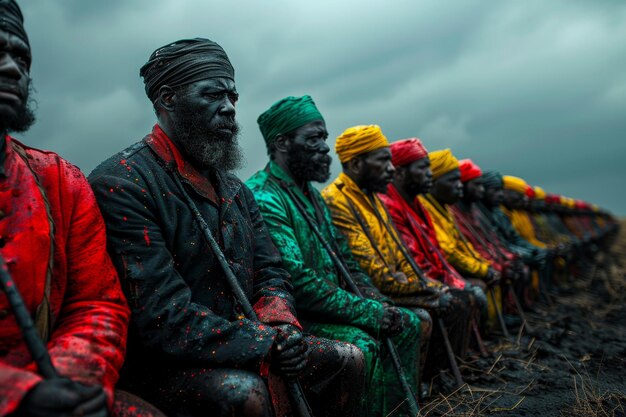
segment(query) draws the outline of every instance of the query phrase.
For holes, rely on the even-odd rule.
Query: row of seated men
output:
[[[329,180],[331,159],[325,120],[310,96],[284,98],[263,113],[257,121],[269,155],[269,164],[244,183],[230,172],[240,167],[235,106],[238,96],[232,64],[219,44],[202,38],[180,40],[157,49],[139,71],[158,120],[152,131],[140,141],[107,159],[85,179],[80,170],[53,153],[25,146],[8,133],[26,131],[35,119],[28,105],[31,54],[21,12],[14,0],[0,1],[0,130],[0,248],[3,280],[16,287],[48,352],[36,352],[22,337],[28,330],[13,311],[16,301],[0,294],[0,416],[247,416],[307,416],[307,400],[314,416],[377,416],[414,414],[422,385],[450,364],[443,348],[448,342],[454,356],[463,357],[480,333],[487,334],[494,315],[514,292],[528,309],[544,281],[550,283],[554,268],[567,268],[614,233],[616,222],[607,212],[535,191],[533,195],[522,180],[484,171],[470,161],[458,161],[449,150],[428,152],[418,138],[389,142],[376,124],[350,127],[336,139],[335,150],[344,171],[320,193],[311,183]],[[47,356],[59,376],[41,371]]]

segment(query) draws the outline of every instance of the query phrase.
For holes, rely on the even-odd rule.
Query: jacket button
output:
[[[9,315],[9,314],[8,310],[0,310],[0,320],[6,319]]]
[[[4,218],[6,216],[4,211],[0,209],[0,219]]]

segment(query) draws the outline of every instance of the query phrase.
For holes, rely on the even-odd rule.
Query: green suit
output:
[[[318,336],[349,342],[360,348],[365,356],[370,392],[363,397],[369,408],[369,414],[375,416],[386,415],[404,400],[391,360],[379,342],[380,326],[384,310],[383,302],[391,303],[372,284],[368,276],[364,274],[353,257],[345,239],[333,226],[330,213],[318,191],[307,183],[306,196],[276,163],[270,162],[267,168],[254,174],[246,183],[253,192],[271,237],[282,256],[284,267],[291,275],[298,316],[308,332]],[[404,331],[393,339],[399,351],[403,365],[410,383],[416,393],[419,353],[419,318],[408,310],[403,310],[407,324]],[[363,299],[345,289],[332,259],[303,216],[289,194],[281,184],[287,186],[305,208],[324,238],[344,260],[353,279],[361,291],[368,298]]]

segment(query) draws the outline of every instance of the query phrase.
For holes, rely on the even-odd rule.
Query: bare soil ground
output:
[[[623,220],[620,234],[609,252],[597,254],[595,265],[566,283],[560,284],[558,295],[552,296],[553,304],[541,303],[537,306],[537,312],[527,314],[532,331],[523,331],[510,341],[496,340],[487,344],[492,355],[488,358],[471,359],[461,365],[466,385],[448,395],[439,394],[422,406],[420,416],[603,416],[626,416],[626,220]],[[442,375],[441,384],[449,383],[447,375]]]

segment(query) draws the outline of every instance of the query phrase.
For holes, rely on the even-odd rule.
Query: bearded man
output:
[[[311,185],[311,181],[324,182],[329,179],[331,158],[326,142],[328,135],[324,119],[310,96],[284,98],[273,105],[257,119],[270,156],[270,163],[246,182],[254,194],[270,234],[281,254],[285,268],[291,275],[298,314],[306,330],[315,335],[352,343],[361,349],[365,357],[368,379],[368,394],[363,397],[367,410],[362,415],[385,416],[395,410],[404,411],[407,402],[389,356],[379,342],[381,336],[392,336],[410,379],[416,379],[419,351],[419,319],[413,312],[394,307],[390,299],[382,295],[355,261],[344,237],[333,226],[330,213],[318,191]],[[364,297],[360,297],[349,289],[336,262],[341,262]],[[325,244],[335,253],[330,253]]]
[[[492,266],[506,279],[511,280],[523,272],[523,264],[515,254],[507,249],[497,237],[482,226],[476,203],[483,200],[485,190],[482,181],[482,169],[470,159],[459,160],[460,179],[463,184],[463,197],[450,207],[460,231],[463,235],[484,258],[490,261]]]
[[[90,187],[80,170],[52,152],[28,147],[8,134],[27,131],[34,121],[34,114],[29,107],[31,49],[19,6],[12,0],[1,0],[0,8],[0,267],[9,273],[22,298],[27,312],[34,319],[37,332],[45,344],[58,377],[44,379],[36,367],[37,353],[30,352],[21,328],[4,293],[0,293],[0,416],[51,417],[72,416],[98,417],[132,415],[131,406],[144,416],[158,415],[158,411],[127,395],[113,392],[124,359],[129,312],[113,266],[106,250],[105,227]]]
[[[354,258],[379,290],[398,305],[410,308],[419,315],[422,326],[421,350],[423,359],[429,350],[427,346],[432,330],[432,318],[427,310],[437,311],[446,317],[452,306],[448,287],[424,274],[411,256],[378,194],[386,192],[395,172],[387,139],[378,125],[363,125],[346,129],[336,140],[335,149],[342,164],[343,172],[328,186],[323,190],[322,195],[331,212],[333,224],[346,237]],[[429,361],[423,372],[426,381],[440,364]]]
[[[323,339],[305,338],[296,316],[288,273],[282,267],[279,254],[272,242],[251,192],[241,181],[229,172],[239,166],[241,154],[237,141],[236,104],[238,97],[234,79],[234,70],[224,50],[217,44],[207,39],[196,38],[177,41],[156,50],[140,71],[147,94],[153,104],[158,122],[144,139],[110,158],[92,172],[90,179],[107,224],[109,250],[129,298],[132,314],[129,339],[129,356],[122,381],[129,389],[149,397],[170,415],[201,416],[267,416],[292,414],[283,408],[282,385],[275,375],[290,379],[298,377],[312,398],[336,398],[338,391],[343,395],[336,401],[312,403],[316,415],[354,415],[355,391],[341,392],[347,383],[361,384],[364,359],[356,347]],[[250,301],[258,321],[247,318],[242,295]]]

